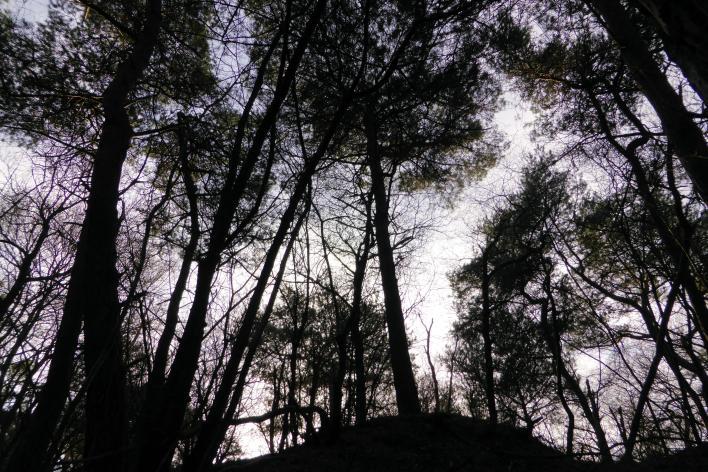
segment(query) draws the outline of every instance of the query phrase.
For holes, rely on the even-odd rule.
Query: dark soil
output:
[[[237,462],[219,467],[217,471],[252,472],[321,472],[340,471],[363,472],[446,472],[451,471],[490,472],[542,472],[552,471],[605,472],[708,472],[708,446],[692,449],[672,456],[652,459],[639,464],[600,464],[577,461],[543,444],[520,430],[504,426],[491,429],[488,424],[467,417],[447,415],[378,418],[364,425],[344,429],[335,443],[307,444],[290,449],[285,452]]]

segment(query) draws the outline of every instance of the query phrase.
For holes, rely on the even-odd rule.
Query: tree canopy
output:
[[[250,441],[274,453],[310,440],[336,441],[342,428],[383,416],[449,412],[520,427],[569,455],[595,461],[636,460],[697,445],[708,439],[708,235],[705,210],[708,197],[707,43],[700,29],[708,12],[702,2],[578,0],[419,0],[290,0],[282,2],[188,0],[54,0],[0,4],[0,160],[5,166],[0,193],[0,470],[203,471],[239,458]],[[444,339],[434,339],[432,328],[441,313],[421,313],[409,289],[422,248],[432,240],[460,262],[447,276],[455,319]],[[514,96],[533,112],[531,143],[517,156],[509,151],[514,130],[500,126],[497,118]],[[446,245],[438,208],[453,207],[474,217],[463,251]],[[498,178],[501,165],[513,174],[511,186]],[[489,186],[483,202],[465,197],[478,191]],[[255,424],[248,439],[241,436],[245,423]]]

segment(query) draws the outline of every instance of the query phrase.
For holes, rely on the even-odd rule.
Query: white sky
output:
[[[49,5],[49,0],[4,0],[7,4],[5,6],[14,16],[32,21],[40,21],[46,18],[48,3]],[[0,6],[2,6],[3,0],[0,0]]]
[[[453,294],[447,278],[448,273],[472,257],[474,248],[472,238],[473,230],[481,221],[490,202],[496,197],[513,189],[524,161],[524,155],[532,149],[529,133],[534,119],[533,114],[515,93],[508,92],[504,95],[506,106],[494,116],[496,124],[510,144],[497,166],[481,181],[471,183],[462,193],[455,207],[449,214],[446,225],[439,227],[430,236],[429,241],[417,256],[418,269],[413,281],[418,293],[426,296],[418,308],[427,326],[434,318],[431,347],[435,356],[444,351],[448,333],[456,317],[453,305]],[[411,318],[408,323],[418,339],[415,354],[419,361],[424,354],[425,332],[417,319]],[[405,300],[410,307],[412,296]]]

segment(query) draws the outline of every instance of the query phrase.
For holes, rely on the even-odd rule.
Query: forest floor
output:
[[[331,444],[306,444],[275,454],[239,461],[219,467],[217,471],[250,472],[329,472],[338,471],[361,472],[441,472],[445,471],[496,472],[576,471],[581,472],[708,472],[708,445],[665,457],[652,458],[641,463],[617,464],[600,464],[577,461],[547,446],[518,429],[502,426],[492,431],[488,424],[466,417],[450,415],[429,415],[418,417],[392,417],[375,419],[364,425],[343,429],[338,440]]]

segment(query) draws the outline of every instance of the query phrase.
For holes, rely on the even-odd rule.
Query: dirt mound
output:
[[[448,415],[378,418],[364,425],[344,429],[334,444],[307,444],[290,449],[280,454],[267,455],[218,467],[218,471],[261,472],[326,472],[339,471],[362,472],[438,472],[459,471],[482,472],[546,472],[550,471],[625,472],[708,472],[708,450],[704,447],[663,458],[656,458],[641,464],[599,464],[576,461],[530,437],[523,431],[505,426],[492,429],[487,423],[460,416]]]
[[[240,461],[218,469],[248,472],[262,471],[303,472],[333,471],[372,472],[419,471],[434,472],[465,470],[483,472],[489,471],[520,472],[546,471],[550,470],[581,471],[589,470],[587,465],[574,461],[516,429],[500,426],[494,432],[486,423],[459,416],[434,415],[435,416],[378,418],[364,425],[344,429],[336,443],[327,445],[307,444],[288,450],[283,453],[264,456],[246,461]]]

